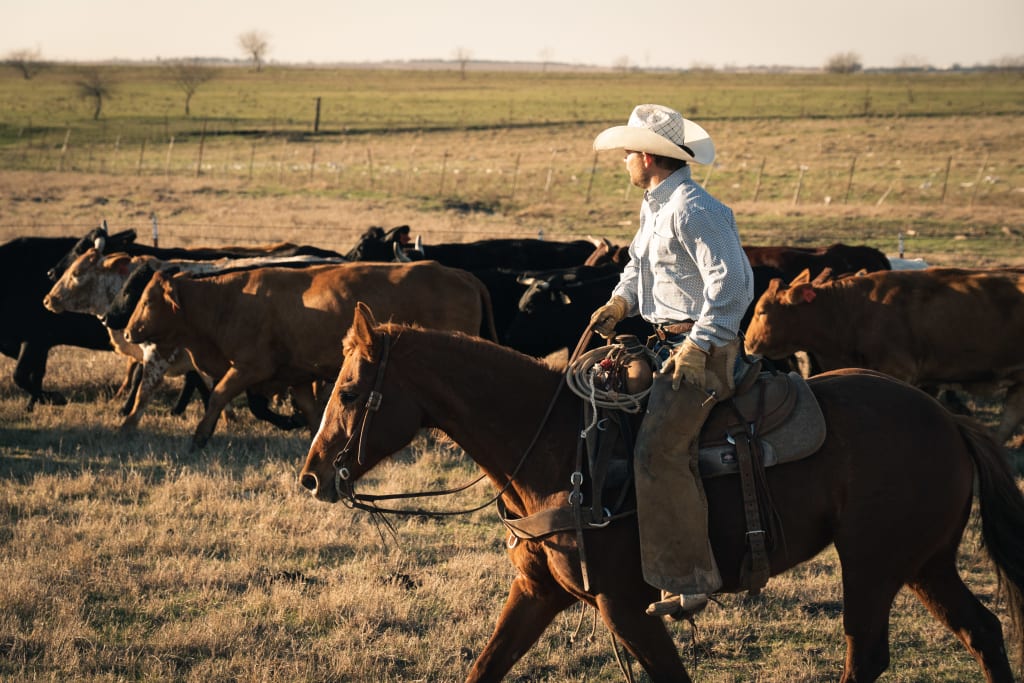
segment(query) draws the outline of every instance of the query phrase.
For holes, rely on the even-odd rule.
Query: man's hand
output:
[[[701,389],[706,389],[705,370],[709,354],[703,350],[688,337],[674,351],[664,363],[661,370],[663,374],[672,374],[672,390],[678,390],[683,379]]]
[[[610,339],[614,334],[615,325],[625,317],[629,307],[625,299],[618,296],[613,296],[609,302],[595,310],[590,319],[592,329],[603,338]]]

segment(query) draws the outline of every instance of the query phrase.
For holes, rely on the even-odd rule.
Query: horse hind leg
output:
[[[878,566],[879,561],[852,563],[840,553],[843,575],[843,600],[844,604],[843,621],[847,649],[845,665],[841,683],[869,683],[875,681],[888,668],[890,660],[889,643],[889,619],[892,603],[902,584],[890,575],[880,575],[876,572],[872,572],[871,567]]]
[[[1015,680],[1008,661],[1000,621],[967,588],[956,570],[954,555],[946,554],[932,560],[914,580],[908,584],[927,609],[960,640],[980,665],[988,683],[1011,683]]]

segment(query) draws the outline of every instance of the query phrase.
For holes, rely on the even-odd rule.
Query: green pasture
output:
[[[0,72],[0,145],[16,145],[45,138],[59,146],[63,132],[70,127],[79,141],[94,142],[118,136],[123,143],[194,136],[202,132],[237,135],[312,134],[317,97],[321,100],[320,134],[349,135],[386,132],[543,126],[568,123],[601,125],[623,121],[634,103],[644,101],[671,102],[700,121],[749,119],[980,115],[1024,114],[1024,79],[1018,71],[866,73],[847,75],[816,73],[734,73],[710,71],[660,72],[544,72],[468,71],[463,79],[458,71],[435,71],[272,67],[258,73],[243,67],[213,67],[213,78],[196,89],[190,118],[184,115],[184,93],[174,82],[165,66],[96,66],[111,92],[98,121],[92,121],[92,102],[79,96],[76,82],[82,79],[83,67],[61,64],[27,81],[11,68]]]

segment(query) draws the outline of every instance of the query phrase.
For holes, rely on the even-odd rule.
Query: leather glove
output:
[[[671,373],[673,390],[678,390],[682,380],[694,385],[703,390],[706,386],[705,370],[709,354],[703,350],[694,342],[690,338],[686,338],[673,352],[662,366],[661,373],[666,374]]]
[[[624,298],[617,296],[613,296],[607,303],[595,310],[591,317],[590,322],[593,330],[603,338],[608,339],[614,336],[614,331],[615,325],[625,317],[630,307]]]

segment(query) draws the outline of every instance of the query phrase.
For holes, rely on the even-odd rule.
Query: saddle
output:
[[[699,470],[703,479],[738,473],[739,467],[736,439],[741,435],[756,441],[754,452],[760,451],[762,467],[767,467],[801,459],[815,453],[824,442],[826,434],[824,417],[810,388],[802,377],[793,371],[787,374],[753,371],[748,373],[732,398],[715,406],[702,428],[699,445]]]

